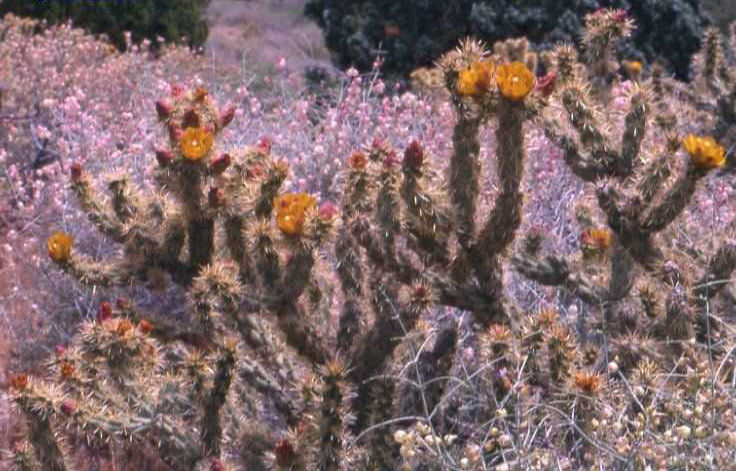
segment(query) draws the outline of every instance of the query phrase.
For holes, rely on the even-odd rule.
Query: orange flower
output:
[[[199,127],[190,127],[185,129],[181,138],[180,145],[181,151],[184,157],[189,160],[196,161],[208,154],[213,146],[214,140],[213,134]]]
[[[299,235],[302,233],[306,211],[310,209],[316,205],[316,199],[305,193],[291,193],[279,196],[274,200],[274,204],[276,212],[276,221],[279,228],[283,233],[289,236]]]
[[[640,75],[642,71],[643,67],[642,63],[638,61],[625,61],[624,66],[627,71],[630,75],[635,77]]]
[[[574,381],[575,386],[582,392],[589,395],[593,395],[600,391],[603,383],[603,379],[598,373],[579,372],[575,374]]]
[[[29,383],[29,377],[25,374],[21,373],[13,376],[10,380],[10,387],[18,391],[23,391],[28,387]]]
[[[683,141],[683,145],[691,157],[692,163],[699,169],[707,170],[721,167],[726,163],[725,148],[717,143],[714,138],[709,136],[702,137],[689,134]]]
[[[71,255],[73,240],[72,236],[63,232],[56,232],[47,239],[48,254],[53,261],[57,263],[63,263],[68,261]]]
[[[535,80],[534,74],[521,62],[510,62],[512,63],[502,65],[497,68],[496,75],[496,79],[498,87],[502,95],[509,100],[520,101],[524,99],[531,91],[534,88]]]
[[[76,369],[74,364],[69,361],[62,361],[60,365],[60,371],[62,378],[67,379],[71,378],[74,374]]]
[[[460,71],[456,87],[457,91],[460,95],[470,95],[477,96],[488,92],[490,88],[492,79],[494,72],[494,63],[489,60],[487,61],[477,61],[472,63],[466,70]]]

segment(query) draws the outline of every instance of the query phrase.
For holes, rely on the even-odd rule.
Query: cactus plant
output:
[[[611,48],[632,29],[625,12],[612,10],[593,13],[585,20],[597,53],[579,59],[568,45],[539,58],[523,39],[497,43],[492,50],[468,38],[438,61],[455,114],[452,151],[443,176],[435,159],[418,140],[401,151],[379,140],[347,157],[340,204],[281,190],[290,168],[265,145],[222,151],[217,137],[233,118],[233,109],[220,109],[205,89],[178,90],[155,104],[169,144],[155,151],[157,192],[144,192],[120,172],[110,176],[107,201],[81,166],[71,167],[71,188],[100,232],[123,248],[121,257],[97,262],[78,252],[71,234],[55,233],[48,240],[49,257],[62,270],[88,286],[111,287],[165,280],[186,292],[191,317],[184,323],[141,310],[125,299],[101,305],[97,319],[84,325],[69,346],[58,349],[47,381],[20,373],[11,382],[15,402],[28,421],[27,442],[11,457],[17,469],[73,469],[61,429],[97,448],[147,446],[173,469],[466,469],[535,467],[598,467],[697,466],[696,452],[684,464],[668,462],[668,446],[693,447],[690,436],[710,437],[709,464],[722,467],[732,462],[736,415],[728,407],[734,348],[719,337],[725,323],[711,310],[736,264],[734,243],[725,237],[710,256],[673,246],[666,235],[707,179],[724,177],[729,155],[718,139],[694,130],[679,134],[676,116],[669,114],[667,139],[655,139],[650,129],[663,123],[657,94],[673,91],[661,76],[638,67],[632,78],[619,136],[601,111],[621,79]],[[549,254],[541,231],[523,229],[529,128],[541,130],[562,149],[564,164],[587,186],[578,208],[580,255]],[[587,315],[572,320],[552,306],[529,310],[509,294],[516,274],[579,300]],[[486,158],[480,132],[486,125],[494,130],[492,157]],[[335,273],[342,292],[333,299],[325,288],[327,272]],[[490,204],[480,196],[488,173],[496,184]],[[660,397],[665,394],[692,408],[687,414]],[[550,75],[535,77],[539,61],[547,62]],[[673,371],[674,377],[665,382],[658,371]]]

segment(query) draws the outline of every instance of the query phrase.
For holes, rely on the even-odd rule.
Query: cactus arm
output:
[[[708,266],[704,275],[698,281],[694,289],[694,295],[700,304],[704,304],[724,288],[726,281],[730,279],[731,274],[736,268],[736,245],[732,243],[725,243],[718,249],[709,262]]]
[[[683,175],[682,174],[673,185],[671,189],[664,194],[661,201],[658,206],[652,208],[650,212],[641,225],[642,229],[650,233],[660,232],[664,229],[681,214],[690,202],[695,191],[698,180],[705,176],[705,172],[698,170],[691,164]]]
[[[98,229],[104,235],[119,243],[124,243],[126,238],[122,223],[116,219],[115,214],[109,209],[104,207],[102,203],[103,199],[93,187],[87,174],[83,173],[79,178],[72,181],[71,186],[71,190],[76,196],[80,204],[81,209],[86,213],[89,219]]]
[[[479,181],[481,168],[479,159],[480,147],[479,137],[480,125],[480,118],[468,116],[458,108],[458,117],[453,132],[453,153],[450,161],[449,172],[449,180],[451,201],[454,207],[457,224],[456,231],[459,244],[468,251],[475,236],[475,218],[477,202],[480,189]]]
[[[235,365],[235,360],[236,346],[226,341],[224,346],[220,352],[220,356],[217,362],[216,370],[213,387],[204,401],[204,411],[201,424],[201,439],[204,449],[204,455],[212,457],[217,457],[221,454],[222,426],[221,412],[226,400],[228,391],[232,382],[233,372]]]

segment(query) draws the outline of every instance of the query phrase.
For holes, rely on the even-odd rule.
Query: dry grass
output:
[[[236,64],[244,63],[246,67],[257,68],[267,68],[275,66],[281,58],[285,58],[290,67],[297,69],[315,65],[329,66],[329,55],[324,45],[321,32],[317,25],[303,16],[304,0],[260,0],[254,1],[232,0],[212,0],[207,13],[210,33],[206,46],[207,51],[220,59]]]

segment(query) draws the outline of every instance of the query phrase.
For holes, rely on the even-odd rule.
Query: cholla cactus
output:
[[[700,183],[726,165],[728,151],[710,135],[675,133],[676,121],[666,139],[654,139],[649,129],[659,121],[658,93],[670,93],[662,78],[630,65],[633,82],[620,136],[601,110],[618,78],[610,50],[633,26],[621,11],[601,11],[588,17],[589,52],[582,62],[564,45],[542,59],[552,69],[546,77],[536,78],[537,57],[522,39],[504,42],[490,51],[470,38],[437,62],[456,113],[451,157],[444,177],[422,143],[414,140],[402,152],[379,140],[347,157],[341,205],[301,193],[282,193],[289,165],[273,156],[267,139],[252,148],[219,150],[218,134],[234,118],[234,109],[220,110],[205,90],[177,90],[155,105],[169,142],[155,151],[157,191],[146,194],[120,172],[108,178],[109,200],[97,193],[95,182],[80,166],[72,166],[71,186],[94,225],[124,251],[116,260],[95,261],[78,252],[71,234],[56,233],[48,239],[49,256],[60,268],[86,285],[107,287],[169,282],[186,291],[191,317],[182,323],[139,309],[127,300],[102,304],[96,320],[83,325],[71,344],[58,350],[47,382],[21,375],[13,381],[15,402],[29,421],[28,439],[35,453],[22,446],[13,457],[18,469],[71,469],[62,429],[96,447],[146,446],[157,450],[162,462],[178,470],[263,469],[483,469],[550,468],[556,460],[555,446],[570,452],[557,466],[666,466],[667,444],[688,448],[691,435],[711,436],[718,449],[714,465],[729,463],[734,414],[724,414],[720,435],[707,428],[730,397],[723,379],[733,374],[729,347],[720,342],[711,304],[736,266],[736,249],[726,237],[708,262],[666,242],[668,231],[690,202]],[[527,129],[540,127],[563,151],[565,165],[591,188],[579,206],[580,256],[547,254],[541,231],[528,231],[515,243],[523,225]],[[508,292],[509,266],[536,283],[556,287],[586,306],[576,325],[551,306],[527,314]],[[659,371],[676,371],[681,386],[673,396],[700,409],[666,415],[671,405],[661,400]],[[494,159],[482,155],[481,128],[491,125],[495,134]],[[496,188],[490,205],[480,197],[488,174]],[[341,294],[332,298],[325,287],[333,280],[340,282]],[[706,376],[713,359],[725,365],[712,377]],[[680,169],[678,155],[689,156]]]

